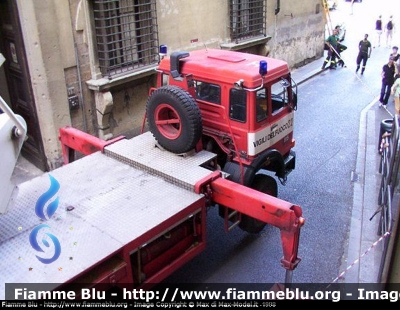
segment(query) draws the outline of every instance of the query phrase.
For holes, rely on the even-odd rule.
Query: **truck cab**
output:
[[[205,49],[189,52],[174,52],[168,57],[162,58],[157,69],[157,87],[150,90],[147,113],[150,129],[158,140],[164,141],[164,147],[172,151],[170,143],[181,144],[182,148],[174,149],[178,154],[188,151],[196,144],[196,149],[205,149],[218,155],[218,168],[229,174],[234,181],[253,188],[256,175],[263,171],[271,171],[284,185],[288,175],[295,167],[295,140],[293,135],[294,123],[294,114],[297,107],[297,85],[292,79],[288,65],[285,61],[253,54],[232,51],[212,49]],[[185,106],[192,106],[183,113],[178,112],[183,104],[173,103],[169,112],[167,107],[172,100],[179,101],[181,96],[185,97]],[[270,194],[277,195],[277,185],[264,174],[263,181],[255,183],[269,183]],[[197,113],[202,120],[197,120],[192,124],[185,124],[185,119],[190,118]],[[188,130],[195,141],[184,139],[178,141]],[[169,95],[168,87],[174,94],[180,90],[187,95]],[[151,98],[159,89],[162,93],[155,99]],[[192,111],[198,109],[198,113]]]

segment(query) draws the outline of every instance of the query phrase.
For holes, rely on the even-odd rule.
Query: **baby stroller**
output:
[[[338,60],[338,65],[342,67],[346,67],[344,62],[341,56],[341,53],[347,49],[347,48],[348,47],[343,44],[338,42],[337,47],[337,54],[339,61]]]

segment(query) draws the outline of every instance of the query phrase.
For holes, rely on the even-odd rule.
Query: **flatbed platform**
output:
[[[104,153],[97,152],[19,185],[17,194],[11,201],[6,213],[0,215],[0,300],[5,298],[5,283],[54,283],[55,287],[69,281],[148,232],[169,221],[178,215],[183,218],[203,205],[204,196],[194,192],[194,186],[197,181],[210,175],[211,171],[200,166],[206,162],[214,158],[214,154],[204,151],[188,156],[178,156],[157,147],[151,133],[146,133],[131,139],[124,139],[106,147]],[[50,174],[59,184],[59,189],[43,206],[47,220],[40,219],[35,213],[35,206],[38,200],[50,187]],[[41,241],[49,233],[57,238],[61,248],[61,254],[54,262],[47,264],[40,262],[36,256],[50,259],[56,250],[53,243],[47,249]],[[31,246],[30,235],[35,227],[46,223],[48,228],[40,229],[36,239],[44,252],[38,252]],[[46,208],[56,198],[60,199],[55,213],[49,218]]]

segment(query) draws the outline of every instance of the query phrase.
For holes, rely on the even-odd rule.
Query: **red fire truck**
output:
[[[60,135],[65,165],[15,187],[12,197],[0,216],[0,268],[1,272],[0,297],[4,299],[5,283],[53,283],[52,289],[67,289],[77,283],[86,283],[92,288],[102,284],[110,287],[128,285],[139,288],[159,283],[206,248],[206,226],[207,210],[212,207],[218,207],[227,232],[237,226],[250,233],[259,233],[267,223],[280,229],[283,254],[281,263],[286,272],[285,283],[291,282],[293,271],[300,261],[298,254],[300,230],[304,223],[300,206],[279,199],[276,178],[284,185],[288,175],[295,167],[294,140],[293,136],[294,112],[297,107],[296,85],[292,79],[287,64],[283,61],[250,54],[219,50],[204,50],[189,52],[173,52],[170,57],[163,57],[157,69],[157,87],[150,89],[146,113],[148,130],[130,140],[122,136],[106,142],[72,127],[60,128]],[[75,160],[75,152],[83,154],[82,158]],[[3,143],[15,143],[15,137]]]

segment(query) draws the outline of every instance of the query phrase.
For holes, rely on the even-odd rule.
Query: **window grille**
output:
[[[140,70],[144,67],[159,63],[158,44],[158,30],[156,10],[156,0],[93,0],[93,10],[98,59],[100,70],[103,76],[111,79],[115,76]]]
[[[230,0],[230,34],[232,41],[237,43],[240,41],[247,40],[253,38],[262,36],[266,36],[266,0]]]

